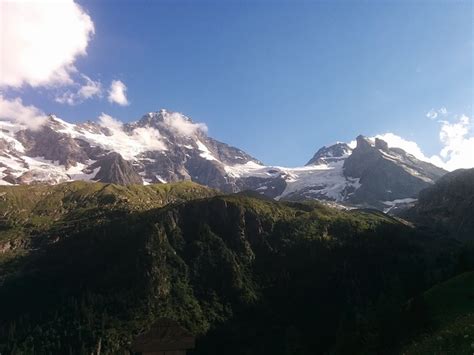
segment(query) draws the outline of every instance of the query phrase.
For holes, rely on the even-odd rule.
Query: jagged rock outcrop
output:
[[[126,185],[131,184],[142,184],[143,182],[142,178],[135,170],[132,164],[124,159],[120,154],[113,152],[92,164],[88,169],[94,170],[99,168],[98,172],[95,175],[93,180],[106,183],[114,183]]]
[[[360,187],[350,196],[350,201],[357,204],[366,204],[383,208],[383,201],[391,201],[409,198],[416,199],[419,192],[423,189],[430,186],[438,179],[446,173],[446,171],[431,164],[420,160],[400,149],[390,148],[383,140],[376,138],[374,145],[367,137],[357,136],[357,145],[350,156],[345,160],[343,169],[345,176],[359,179]]]
[[[18,132],[16,136],[19,141],[26,147],[28,156],[33,157],[40,157],[46,160],[58,162],[59,165],[63,165],[67,168],[79,162],[84,163],[89,159],[88,155],[78,142],[69,135],[53,129],[54,125],[49,126],[44,126],[40,129],[36,131],[28,130],[22,130]]]

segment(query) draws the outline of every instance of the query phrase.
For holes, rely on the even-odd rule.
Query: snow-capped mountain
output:
[[[149,113],[136,122],[123,124],[103,114],[98,122],[72,124],[51,115],[44,125],[34,130],[18,123],[0,120],[0,184],[23,184],[44,183],[53,184],[74,180],[89,180],[125,184],[146,184],[189,180],[228,192],[253,190],[270,198],[292,200],[317,199],[386,209],[390,209],[399,204],[411,202],[420,190],[434,183],[445,171],[431,164],[419,160],[400,149],[388,147],[386,143],[378,139],[372,140],[361,136],[357,137],[357,146],[353,149],[343,142],[319,149],[310,161],[303,167],[290,168],[266,165],[239,149],[218,141],[208,136],[204,125],[196,123],[182,114],[163,110]]]

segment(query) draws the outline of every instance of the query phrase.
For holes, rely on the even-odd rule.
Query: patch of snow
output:
[[[9,130],[8,129],[8,133],[2,130],[2,126],[0,126],[0,140],[4,140],[9,145],[10,149],[20,153],[24,153],[25,149],[25,148],[22,143],[13,137]]]
[[[166,183],[167,181],[159,175],[155,175],[156,179],[162,183]]]
[[[56,118],[63,128],[59,129],[58,132],[67,134],[73,138],[81,139],[86,141],[93,146],[97,146],[107,150],[111,150],[117,152],[126,160],[135,160],[137,156],[146,151],[162,151],[167,149],[158,130],[150,127],[146,128],[139,127],[134,129],[131,133],[125,132],[121,124],[109,116],[104,116],[101,124],[109,130],[112,135],[107,135],[99,131],[92,131],[88,130],[83,127],[79,128],[75,125]]]
[[[397,199],[390,201],[383,201],[382,203],[389,207],[385,208],[387,209],[384,209],[384,213],[388,213],[395,207],[399,205],[410,204],[411,204],[417,201],[417,199],[413,198],[404,198],[402,199]]]
[[[198,148],[201,152],[200,156],[205,159],[208,160],[213,160],[217,161],[217,160],[212,154],[209,150],[200,140],[196,140],[196,145],[197,143]]]
[[[100,169],[100,166],[90,173],[85,173],[82,171],[95,162],[92,160],[87,161],[86,164],[79,163],[66,169],[65,165],[60,165],[58,161],[52,161],[44,159],[44,157],[34,157],[22,156],[18,157],[8,154],[0,155],[0,163],[5,165],[9,168],[1,168],[2,175],[0,178],[6,177],[5,171],[8,169],[10,174],[17,179],[26,172],[30,172],[33,177],[25,180],[26,183],[30,183],[34,181],[41,181],[60,182],[78,180],[92,180]]]
[[[423,175],[418,171],[412,168],[406,164],[405,159],[404,160],[401,156],[394,154],[396,153],[390,154],[379,149],[380,153],[384,156],[384,158],[394,162],[402,168],[408,173],[411,175],[416,177],[426,182],[433,183],[433,180],[428,177]]]

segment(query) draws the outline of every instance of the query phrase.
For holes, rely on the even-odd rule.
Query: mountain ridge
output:
[[[294,200],[317,199],[383,209],[391,208],[401,200],[414,199],[419,191],[433,183],[446,172],[431,164],[419,160],[398,148],[389,148],[387,143],[377,138],[373,141],[363,136],[357,137],[357,145],[354,149],[345,143],[338,143],[319,149],[305,166],[292,168],[269,166],[241,150],[209,137],[204,124],[194,123],[188,116],[163,109],[145,114],[137,121],[123,124],[106,115],[102,115],[99,122],[72,124],[52,115],[48,117],[45,124],[35,131],[7,121],[0,121],[0,184],[28,184],[41,183],[54,184],[74,180],[88,180],[108,183],[131,184],[144,184],[163,183],[189,180],[229,193],[251,190],[269,198]]]

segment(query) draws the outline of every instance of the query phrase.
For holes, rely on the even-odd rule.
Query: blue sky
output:
[[[8,98],[20,97],[25,105],[33,105],[48,113],[55,113],[66,120],[78,122],[96,118],[103,112],[123,121],[134,121],[145,113],[163,108],[181,112],[208,126],[210,136],[243,149],[268,164],[294,166],[306,163],[320,146],[338,141],[352,141],[359,133],[370,136],[390,132],[416,142],[427,156],[438,154],[443,147],[439,139],[441,122],[426,117],[427,112],[445,107],[451,120],[456,120],[461,114],[473,118],[473,5],[471,1],[146,1],[91,1],[79,0],[79,4],[93,21],[95,33],[88,43],[87,54],[75,58],[76,80],[80,80],[79,72],[106,86],[113,80],[121,80],[126,86],[129,105],[123,106],[108,102],[106,98],[95,97],[73,105],[57,103],[54,98],[64,87],[29,85],[3,89],[1,93]]]

